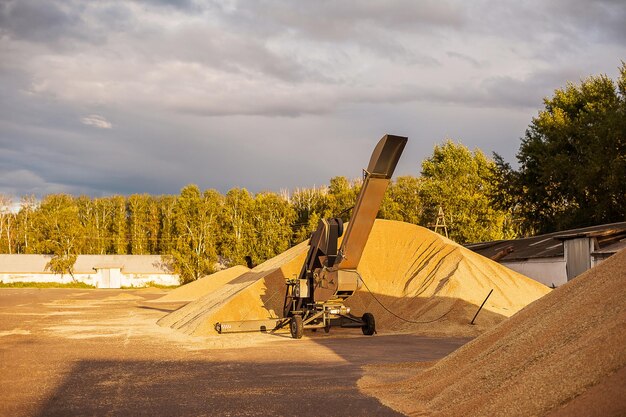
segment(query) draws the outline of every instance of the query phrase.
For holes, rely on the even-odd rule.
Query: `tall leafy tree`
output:
[[[15,213],[13,213],[12,208],[13,201],[11,197],[4,194],[0,194],[0,251],[6,252],[10,254],[13,253],[14,241],[14,227]]]
[[[622,64],[619,78],[616,83],[604,75],[589,77],[578,84],[568,83],[566,87],[555,91],[553,96],[544,99],[544,107],[533,120],[526,132],[517,156],[520,164],[519,185],[523,214],[529,230],[536,232],[547,232],[569,228],[626,220],[626,64]]]
[[[110,197],[111,211],[110,235],[112,242],[112,253],[117,254],[127,254],[129,250],[128,223],[127,201],[125,197],[117,195]]]
[[[221,224],[223,232],[220,241],[221,252],[229,264],[245,264],[245,256],[252,256],[253,251],[251,246],[252,238],[252,234],[251,217],[254,204],[254,200],[250,193],[245,189],[241,188],[235,188],[228,191],[225,197],[223,208],[221,215]]]
[[[95,253],[102,254],[114,253],[113,244],[114,237],[111,234],[114,207],[110,198],[96,198],[93,203],[94,207],[94,219],[95,239],[97,242],[95,245]]]
[[[128,197],[128,216],[131,253],[135,255],[149,253],[149,240],[150,218],[149,214],[150,210],[150,196],[146,194],[139,195],[135,194]]]
[[[147,223],[148,249],[148,253],[153,254],[159,253],[159,237],[161,225],[161,221],[160,216],[159,207],[156,197],[150,196],[147,202]]]
[[[254,199],[253,207],[251,211],[251,226],[254,233],[252,239],[251,246],[253,250],[251,255],[253,263],[258,264],[288,249],[292,239],[292,224],[296,216],[294,208],[284,199],[273,193],[266,192],[257,194]]]
[[[421,198],[424,203],[424,220],[435,223],[439,207],[443,209],[451,238],[461,243],[475,242],[501,239],[511,236],[511,230],[506,227],[507,211],[497,209],[493,203],[494,188],[498,187],[499,181],[495,164],[479,150],[471,151],[463,145],[448,140],[439,146],[435,146],[433,155],[422,162],[422,183],[420,188]]]
[[[357,180],[351,181],[342,176],[340,176],[331,178],[329,187],[328,188],[328,216],[323,217],[341,217],[344,221],[348,221],[351,214],[362,185],[362,180]]]
[[[98,225],[98,217],[96,207],[96,200],[86,196],[81,196],[76,199],[76,203],[78,208],[78,215],[84,235],[83,234],[80,249],[80,253],[89,254],[96,254],[100,253],[102,242],[99,235],[100,231]]]
[[[302,188],[296,189],[290,199],[290,203],[295,212],[296,219],[294,225],[293,243],[298,243],[309,238],[311,234],[317,227],[320,218],[324,218],[330,216],[329,200],[327,187],[314,187],[310,188]]]
[[[49,254],[53,255],[48,267],[52,272],[62,274],[68,273],[73,276],[73,267],[80,252],[84,230],[79,218],[79,210],[76,200],[71,196],[64,194],[56,194],[47,196],[43,199],[34,219],[34,228],[37,232],[36,249],[37,253]]]
[[[175,234],[177,238],[175,248],[171,250],[171,255],[165,257],[179,275],[182,284],[196,280],[205,275],[213,272],[217,259],[216,243],[218,235],[218,217],[222,203],[222,197],[216,190],[209,190],[202,193],[196,185],[188,185],[182,189],[175,206]]]
[[[379,217],[385,219],[402,221],[415,224],[419,224],[423,208],[423,204],[420,195],[421,180],[412,176],[401,176],[389,184],[379,212]]]
[[[159,219],[160,227],[159,225],[158,248],[156,253],[165,254],[169,254],[174,246],[174,235],[175,209],[177,200],[177,196],[165,195],[157,198],[156,203],[158,207]]]
[[[38,202],[34,195],[29,195],[20,197],[20,211],[17,213],[16,222],[17,229],[16,234],[16,252],[24,254],[34,253],[33,250],[34,238],[35,232],[33,226],[33,218],[34,214],[38,209]]]

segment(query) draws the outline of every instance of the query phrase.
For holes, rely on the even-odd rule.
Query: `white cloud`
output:
[[[112,125],[106,118],[100,115],[95,114],[91,114],[82,118],[81,122],[86,125],[93,126],[97,128],[104,129],[111,129]]]

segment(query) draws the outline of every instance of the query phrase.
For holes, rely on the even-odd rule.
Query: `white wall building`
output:
[[[160,255],[79,255],[74,267],[73,275],[75,280],[101,288],[143,287],[151,283],[162,285],[179,285],[179,276],[171,271],[169,266],[163,263]],[[50,271],[48,265],[52,257],[51,255],[14,255],[0,254],[0,281],[5,283],[26,282],[49,282],[68,283],[74,279],[68,274],[55,274]]]

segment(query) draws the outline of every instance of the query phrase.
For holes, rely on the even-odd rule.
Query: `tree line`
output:
[[[419,176],[401,176],[392,180],[377,217],[432,227],[441,211],[451,239],[463,243],[505,239],[570,228],[626,220],[626,65],[622,64],[617,82],[603,75],[590,77],[577,84],[569,83],[544,100],[544,105],[527,129],[517,156],[519,168],[515,169],[496,153],[491,159],[478,149],[472,150],[449,139],[435,146],[432,155],[423,160]],[[223,194],[215,190],[201,190],[195,185],[187,185],[176,195],[155,196],[144,194],[92,198],[87,196],[76,197],[65,194],[49,194],[39,201],[32,196],[21,197],[17,213],[12,208],[15,203],[7,196],[0,195],[0,252],[53,254],[50,269],[57,272],[70,272],[78,254],[159,254],[180,274],[182,282],[191,281],[213,271],[216,265],[245,264],[247,260],[257,264],[308,238],[321,218],[340,217],[347,221],[362,184],[361,180],[335,176],[327,186],[297,189],[290,192],[253,194],[242,188],[235,188]]]
[[[186,283],[213,271],[217,264],[229,265],[251,263],[258,264],[307,239],[322,218],[340,217],[348,221],[362,184],[361,180],[335,176],[327,186],[297,189],[290,192],[262,192],[254,195],[244,188],[233,188],[224,195],[215,190],[201,190],[195,185],[184,186],[179,195],[156,196],[145,194],[91,198],[87,196],[76,197],[65,194],[50,194],[38,201],[32,196],[22,197],[17,212],[9,210],[13,202],[5,195],[0,202],[0,249],[1,253],[54,254],[50,267],[53,271],[70,272],[78,254],[162,254]],[[497,239],[513,236],[507,212],[491,208],[491,198],[496,188],[496,165],[479,150],[471,151],[463,145],[448,141],[435,148],[433,156],[424,162],[421,177],[401,176],[392,181],[385,196],[378,217],[428,226],[434,222],[438,207],[444,207],[451,238],[462,242]]]

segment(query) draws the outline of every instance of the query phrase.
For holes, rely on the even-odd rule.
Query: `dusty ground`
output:
[[[165,293],[158,290],[0,289],[0,415],[22,416],[113,415],[312,416],[401,415],[361,392],[356,386],[364,365],[388,363],[390,367],[402,367],[404,363],[439,359],[465,343],[468,339],[439,339],[405,335],[379,335],[367,337],[354,330],[333,329],[330,335],[319,333],[296,341],[285,335],[252,334],[193,337],[156,325],[157,319],[174,309],[175,305],[151,305],[144,302],[161,296]]]

